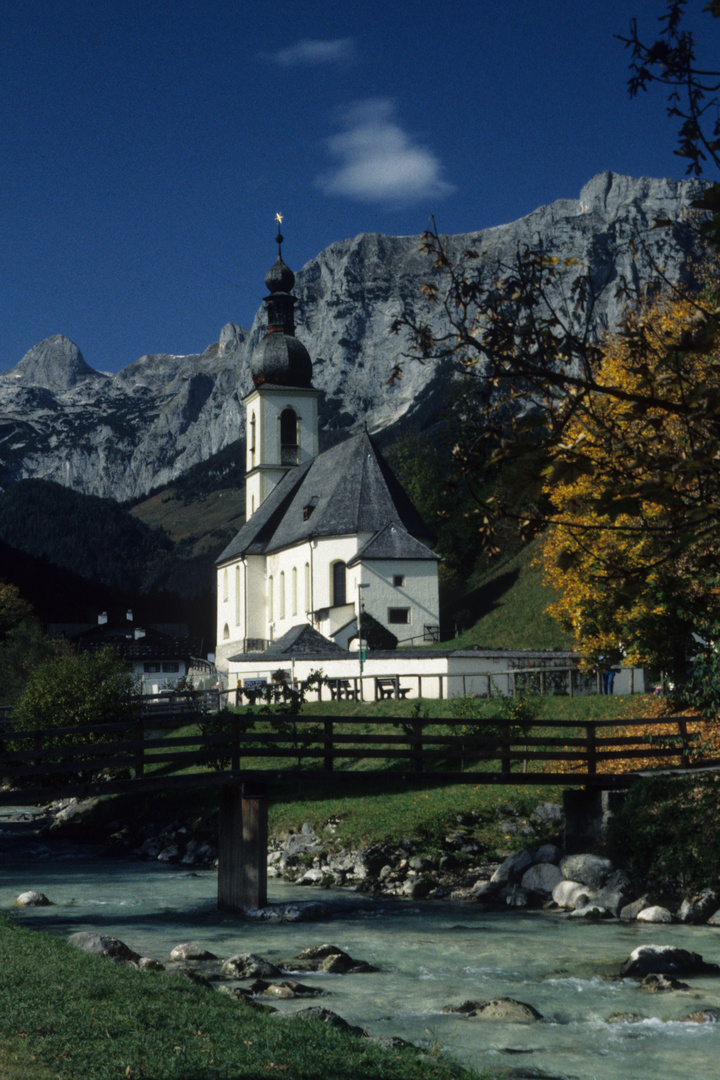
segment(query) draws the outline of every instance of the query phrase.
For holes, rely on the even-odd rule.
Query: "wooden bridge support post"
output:
[[[264,784],[230,783],[222,787],[220,802],[218,886],[218,908],[234,910],[265,907],[267,903],[267,791]]]

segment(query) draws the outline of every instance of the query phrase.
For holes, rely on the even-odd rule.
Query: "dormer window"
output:
[[[313,496],[309,501],[303,508],[303,521],[307,521],[312,514],[318,502],[318,496]]]

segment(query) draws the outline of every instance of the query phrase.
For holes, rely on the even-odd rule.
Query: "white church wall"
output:
[[[363,591],[363,607],[376,619],[396,635],[399,641],[413,638],[421,640],[425,626],[437,626],[439,622],[439,605],[437,563],[433,560],[395,560],[371,560],[362,565],[363,580],[369,585]]]

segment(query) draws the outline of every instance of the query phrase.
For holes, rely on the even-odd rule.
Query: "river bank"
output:
[[[485,911],[477,901],[390,899],[349,889],[312,890],[272,878],[269,897],[275,905],[300,903],[311,896],[328,903],[325,915],[313,922],[268,923],[216,911],[216,874],[210,869],[100,856],[85,849],[36,838],[31,849],[3,849],[0,907],[20,926],[46,930],[65,940],[80,930],[110,935],[168,967],[172,950],[187,941],[216,955],[219,961],[198,961],[199,973],[213,976],[212,966],[246,952],[276,964],[315,944],[329,943],[378,970],[355,974],[284,971],[282,975],[324,991],[318,1001],[270,999],[281,1019],[318,1004],[376,1037],[398,1037],[417,1045],[430,1063],[445,1055],[488,1076],[614,1080],[619,1076],[684,1080],[688,1074],[709,1075],[719,1047],[720,1024],[692,1022],[685,1018],[701,1011],[720,1010],[720,980],[710,972],[682,976],[687,988],[648,993],[639,977],[619,978],[623,962],[640,946],[680,947],[720,961],[720,939],[713,927],[576,919],[557,910],[523,909]],[[493,1022],[444,1009],[503,998],[528,1004],[542,1017],[533,1023]],[[52,950],[35,953],[45,999],[54,1009],[70,997],[67,978],[75,979],[65,954],[59,954],[65,982],[55,978]],[[137,1020],[136,1041],[125,1031],[127,1057],[114,1057],[115,1076],[142,1064],[143,1025],[160,1025],[159,1015],[146,1013]],[[287,1075],[311,1077],[283,1055],[288,1045],[270,1029],[263,1037],[266,1057],[254,1076],[266,1074],[268,1063],[291,1064]],[[194,1032],[209,1032],[207,1001],[217,1004],[221,981],[211,978],[214,989],[188,986],[197,1007]],[[29,887],[44,892],[53,903],[43,908],[12,908],[17,895]],[[2,990],[13,1009],[28,997],[22,977]],[[328,1060],[329,1035],[323,1057],[325,1075],[352,1076],[343,1063]],[[57,1075],[105,1077],[103,1072],[61,1070],[67,1059],[58,1060]],[[259,1038],[243,1026],[233,1012],[234,1040]],[[197,1072],[197,1076],[251,1076],[239,1070]],[[255,979],[224,979],[225,986],[248,989]],[[168,1054],[189,1038],[173,1029]],[[173,1008],[188,1007],[181,991],[173,990]],[[189,1050],[196,1060],[209,1043],[198,1041]],[[102,1000],[88,998],[87,1011],[103,1009]],[[129,988],[133,996],[141,985],[133,975]],[[114,1017],[108,1029],[114,1035],[119,1021]],[[58,1056],[69,1049],[57,1042]],[[28,961],[25,973],[35,979]]]

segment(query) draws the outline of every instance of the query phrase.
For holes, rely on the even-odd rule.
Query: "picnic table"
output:
[[[328,680],[332,700],[358,700],[358,689],[352,685],[350,679],[333,678]]]
[[[395,676],[393,677],[375,677],[375,700],[381,700],[391,698],[400,699],[404,699],[409,692],[410,687],[401,688],[399,684],[399,678]]]

